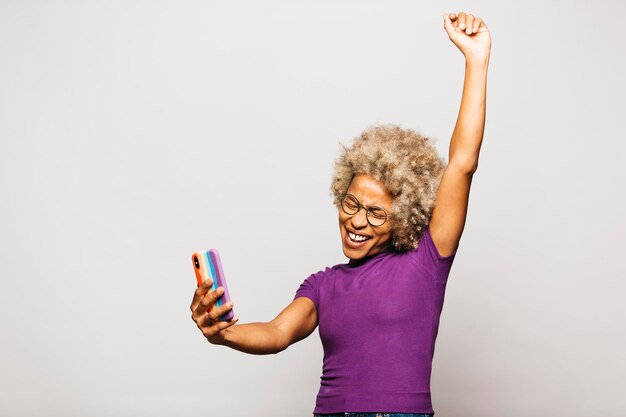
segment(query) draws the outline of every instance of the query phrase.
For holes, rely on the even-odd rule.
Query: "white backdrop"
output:
[[[438,149],[445,156],[458,111],[464,71],[464,59],[443,30],[442,12],[466,10],[484,18],[493,35],[485,137],[478,171],[474,178],[467,225],[449,280],[433,366],[432,403],[438,416],[622,415],[626,414],[624,337],[626,271],[621,258],[626,234],[623,154],[626,149],[623,125],[626,69],[623,40],[624,2],[510,2],[310,1],[306,2],[122,1],[0,1],[0,416],[306,416],[312,413],[321,375],[322,350],[318,332],[277,355],[255,356],[208,344],[190,318],[189,304],[196,284],[189,257],[193,250],[219,248],[240,323],[272,320],[292,299],[297,288],[310,273],[344,261],[335,211],[329,193],[332,163],[340,148],[372,123],[396,123],[436,138]]]

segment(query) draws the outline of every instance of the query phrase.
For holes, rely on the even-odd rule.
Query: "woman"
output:
[[[417,416],[434,415],[429,394],[432,360],[447,279],[465,224],[471,180],[477,167],[485,120],[486,83],[491,41],[489,32],[482,19],[465,13],[443,15],[445,29],[450,39],[464,54],[466,61],[464,89],[458,119],[451,139],[448,166],[439,158],[429,140],[412,131],[393,126],[378,126],[368,129],[349,147],[345,147],[336,164],[332,190],[338,210],[343,251],[350,261],[309,276],[300,286],[293,301],[272,322],[235,325],[238,317],[227,323],[216,319],[231,309],[233,304],[207,311],[224,292],[221,288],[209,293],[212,283],[210,279],[196,290],[191,306],[192,318],[210,342],[253,354],[277,353],[312,333],[317,325],[324,348],[323,374],[314,412],[315,416]]]

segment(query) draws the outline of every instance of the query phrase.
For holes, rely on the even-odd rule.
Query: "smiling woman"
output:
[[[430,140],[411,130],[389,125],[371,127],[364,132],[348,147],[344,147],[336,162],[331,191],[337,208],[343,252],[349,261],[310,275],[300,286],[294,298],[294,303],[303,298],[314,305],[324,348],[324,368],[314,413],[321,416],[341,410],[354,411],[371,411],[373,415],[393,415],[388,411],[407,411],[432,413],[429,382],[435,339],[444,296],[445,284],[453,262],[455,253],[444,256],[438,251],[429,230],[429,222],[442,176],[446,167]],[[373,334],[377,336],[377,343],[371,343]]]
[[[272,322],[239,324],[214,321],[233,307],[229,305],[206,311],[222,294],[219,290],[209,292],[210,279],[196,290],[191,307],[193,319],[210,342],[253,354],[277,353],[311,334],[317,326],[324,349],[323,369],[314,414],[318,416],[354,415],[363,416],[415,417],[433,414],[430,387],[432,362],[446,285],[465,223],[472,177],[477,168],[485,118],[486,83],[491,41],[489,32],[482,19],[464,13],[443,15],[445,29],[451,41],[459,48],[466,58],[465,81],[459,114],[450,144],[449,161],[447,165],[437,154],[430,140],[414,131],[393,125],[371,127],[361,134],[350,147],[345,147],[336,162],[331,191],[338,213],[343,252],[349,261],[312,274],[301,283],[292,302]]]
[[[392,231],[390,223],[386,221],[386,213],[391,210],[393,198],[385,189],[382,183],[368,175],[356,175],[351,182],[348,192],[341,200],[341,210],[339,210],[339,222],[345,256],[353,260],[359,260],[377,254],[389,246]],[[362,206],[360,201],[367,202]]]
[[[421,234],[428,223],[435,201],[437,188],[445,168],[445,163],[438,155],[431,140],[410,129],[404,129],[394,125],[371,127],[362,133],[350,147],[345,147],[336,162],[331,189],[335,205],[340,208],[342,198],[352,185],[357,174],[364,174],[379,182],[365,187],[372,192],[377,191],[387,202],[391,216],[388,228],[394,232],[389,243],[395,250],[404,251],[416,248]],[[354,185],[360,188],[362,181],[357,181]]]

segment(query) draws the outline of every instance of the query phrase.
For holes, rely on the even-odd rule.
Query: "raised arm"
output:
[[[472,178],[478,166],[479,154],[483,137],[486,105],[486,85],[491,43],[490,31],[481,19],[470,14],[461,13],[455,14],[444,14],[444,27],[451,41],[461,50],[466,60],[463,91],[459,113],[450,144],[448,165],[444,173],[438,189],[435,205],[430,220],[430,232],[435,245],[442,256],[448,256],[457,249],[465,224]]]

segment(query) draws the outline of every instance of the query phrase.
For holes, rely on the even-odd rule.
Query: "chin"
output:
[[[360,251],[355,251],[351,249],[346,249],[344,246],[343,251],[344,255],[348,258],[352,260],[359,260],[365,257],[365,253],[361,253]]]

